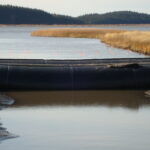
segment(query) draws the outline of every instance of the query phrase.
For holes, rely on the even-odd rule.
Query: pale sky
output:
[[[112,11],[129,10],[141,12],[148,13],[150,14],[150,0],[0,0],[0,4],[9,4],[13,5],[22,6],[41,9],[51,13],[63,14],[66,15],[75,16],[92,13],[103,13]]]

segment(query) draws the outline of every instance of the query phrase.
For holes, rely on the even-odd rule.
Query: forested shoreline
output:
[[[49,13],[42,10],[29,8],[15,6],[7,5],[0,5],[0,24],[50,24],[48,25],[55,24],[150,24],[150,15],[148,14],[141,13],[129,11],[121,11],[111,12],[103,14],[88,14],[76,17],[67,16],[63,15]]]

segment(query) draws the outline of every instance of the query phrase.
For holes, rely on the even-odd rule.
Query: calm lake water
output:
[[[149,118],[150,110],[150,98],[146,97],[144,93],[146,91],[47,91],[39,92],[6,92],[5,94],[16,100],[15,104],[8,108],[1,111],[0,115],[3,126],[7,128],[8,131],[19,136],[15,138],[1,142],[0,147],[1,150],[47,150],[51,149],[58,150],[101,150],[99,149],[108,150],[150,150],[150,116]]]
[[[51,28],[48,26],[0,26],[0,58],[28,58],[39,59],[37,58],[46,59],[92,59],[113,58],[124,58],[128,57],[129,58],[146,57],[146,56],[126,50],[119,49],[110,47],[105,44],[100,42],[100,40],[93,39],[77,38],[64,38],[42,37],[33,37],[31,36],[31,32],[38,29],[44,29]],[[133,29],[133,26],[118,26],[118,29],[125,29],[125,28],[130,30],[132,29],[137,30],[149,30],[150,26],[143,26],[137,27],[136,25]],[[107,28],[117,28],[117,26],[111,26],[113,27],[108,26]],[[103,26],[100,28],[105,28],[107,27]]]
[[[0,150],[82,150],[150,150],[150,97],[146,96],[144,90],[120,91],[115,91],[39,91],[5,92],[0,95]],[[44,29],[51,28],[48,26],[24,26],[20,27],[16,26],[0,26],[0,58],[27,58],[58,59],[91,59],[114,58],[142,58],[147,56],[131,52],[126,50],[116,49],[108,46],[102,43],[98,40],[92,39],[68,38],[63,38],[31,37],[30,33],[35,30],[40,29]],[[150,26],[102,26],[100,28],[128,29],[129,30],[150,30]],[[12,105],[10,105],[13,100],[16,102]],[[5,133],[5,137],[1,136]]]

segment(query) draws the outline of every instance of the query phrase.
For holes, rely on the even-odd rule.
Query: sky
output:
[[[36,8],[41,9],[50,13],[53,13],[66,15],[73,16],[77,16],[85,14],[96,13],[102,13],[115,11],[126,10],[136,11],[150,14],[150,0],[0,0],[0,4],[8,4],[12,5],[28,7],[32,8]]]

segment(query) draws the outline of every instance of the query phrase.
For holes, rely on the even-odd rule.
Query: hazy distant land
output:
[[[29,8],[19,7],[7,5],[0,5],[0,24],[46,24],[51,25],[58,24],[56,25],[67,24],[88,24],[90,25],[95,24],[99,25],[100,24],[150,24],[150,15],[148,14],[141,13],[129,11],[121,11],[111,12],[103,14],[86,14],[81,16],[75,17],[68,16],[56,14],[49,13],[42,10],[37,9],[33,9]]]

